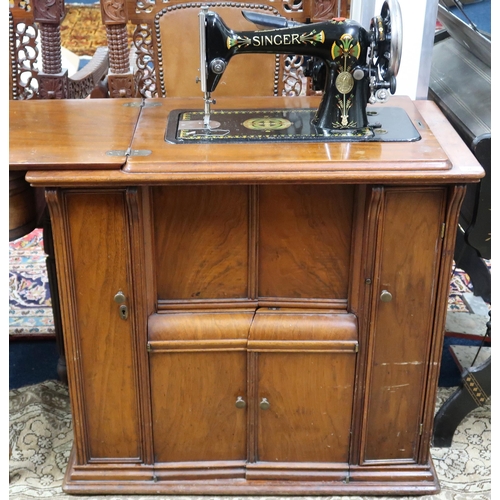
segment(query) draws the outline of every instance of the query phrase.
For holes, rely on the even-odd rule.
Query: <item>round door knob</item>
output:
[[[270,408],[270,404],[267,398],[262,398],[262,399],[259,406],[263,410],[268,410]]]
[[[384,302],[388,302],[392,301],[393,296],[392,295],[389,291],[385,290],[382,290],[380,297],[380,300]]]
[[[243,399],[242,397],[237,397],[235,404],[236,407],[241,409],[246,407],[246,403]]]

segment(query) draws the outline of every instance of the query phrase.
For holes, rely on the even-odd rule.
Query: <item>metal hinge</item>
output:
[[[420,423],[419,430],[419,435],[421,436],[423,433],[423,423]]]
[[[359,351],[359,344],[356,344],[355,347],[355,353],[358,353]]]
[[[442,223],[441,229],[441,233],[440,235],[441,239],[443,239],[445,235],[446,223]]]
[[[148,156],[152,154],[152,150],[133,150],[129,148],[130,149],[124,150],[110,150],[106,152],[106,155],[111,156],[125,156],[129,157],[142,156]]]
[[[151,352],[152,351],[152,347],[150,343],[148,341],[147,346],[147,352]]]
[[[146,102],[142,101],[138,102],[135,101],[133,102],[124,103],[123,106],[126,107],[140,107],[142,108],[157,107],[162,105],[162,103],[157,101],[151,102],[152,101]]]

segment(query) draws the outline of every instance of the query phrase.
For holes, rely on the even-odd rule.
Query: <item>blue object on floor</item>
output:
[[[48,380],[59,380],[57,372],[57,365],[59,357],[57,346],[54,339],[43,339],[39,340],[18,340],[9,342],[9,389],[14,389],[25,386],[34,384]]]

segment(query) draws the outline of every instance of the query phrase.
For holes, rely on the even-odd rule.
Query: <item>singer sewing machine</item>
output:
[[[402,27],[400,9],[397,0],[386,0],[379,15],[373,17],[368,30],[355,21],[347,19],[335,19],[325,22],[304,24],[269,15],[242,11],[245,18],[257,25],[266,28],[255,31],[232,31],[218,15],[204,6],[199,14],[200,38],[200,74],[199,79],[204,97],[204,110],[177,110],[170,116],[165,138],[168,142],[181,143],[196,141],[218,142],[263,140],[274,141],[294,140],[335,141],[416,141],[421,137],[402,108],[380,107],[367,111],[367,104],[384,103],[396,89],[396,77],[400,66]],[[215,101],[211,98],[232,57],[250,53],[278,53],[304,56],[307,62],[306,75],[311,77],[313,90],[323,90],[323,96],[318,109],[239,110],[230,112],[211,108]]]

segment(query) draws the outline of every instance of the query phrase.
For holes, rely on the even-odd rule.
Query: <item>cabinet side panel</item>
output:
[[[208,186],[173,186],[152,188],[157,286],[159,300],[220,299],[245,298],[248,294],[248,220],[249,188],[245,186]]]
[[[259,297],[347,299],[349,280],[354,187],[349,185],[272,185],[259,187]]]
[[[94,194],[68,194],[66,198],[69,222],[69,235],[75,282],[75,302],[81,351],[82,380],[87,420],[89,459],[138,459],[140,455],[140,442],[136,388],[134,375],[131,321],[120,319],[118,304],[112,299],[120,289],[126,297],[131,297],[127,276],[128,251],[126,218],[123,194],[118,192]]]
[[[429,353],[433,322],[436,280],[441,241],[440,235],[444,214],[445,189],[403,190],[387,189],[382,215],[378,262],[379,275],[374,282],[374,302],[370,344],[372,353],[369,371],[366,422],[365,449],[364,457],[366,461],[416,461]],[[381,297],[384,290],[392,294],[392,301],[382,301]]]

